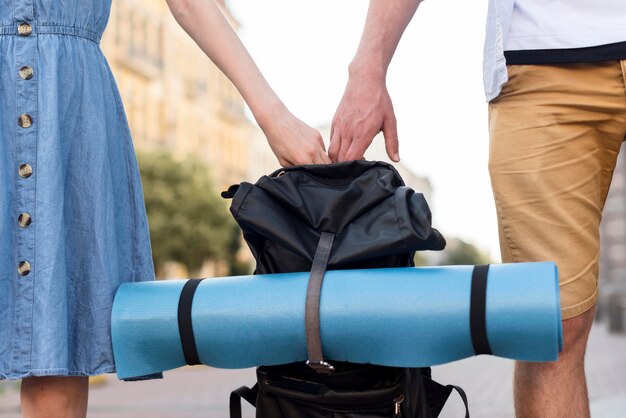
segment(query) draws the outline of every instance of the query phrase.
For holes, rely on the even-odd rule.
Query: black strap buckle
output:
[[[313,362],[309,360],[306,361],[307,366],[308,366],[315,370],[317,373],[329,375],[333,373],[335,370],[334,366],[325,361]]]

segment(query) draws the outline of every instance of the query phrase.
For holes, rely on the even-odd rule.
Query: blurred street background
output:
[[[219,192],[240,181],[254,181],[280,167],[236,89],[204,55],[172,19],[164,0],[114,0],[109,25],[101,44],[120,88],[139,160],[150,227],[154,259],[159,279],[250,274],[253,260]],[[476,264],[499,261],[495,212],[487,172],[488,137],[481,75],[482,45],[486,2],[448,1],[423,3],[405,34],[388,73],[388,85],[398,120],[402,162],[396,165],[408,186],[425,195],[433,213],[433,225],[442,231],[449,244],[445,252],[417,254],[417,265]],[[328,143],[331,120],[347,79],[347,67],[357,47],[367,8],[367,0],[296,2],[285,0],[240,0],[236,2],[217,0],[273,87],[292,112],[319,130]],[[587,372],[594,418],[626,417],[626,156],[622,151],[606,206],[602,227],[601,284],[598,315],[589,343]],[[254,370],[221,370],[195,366],[166,373],[164,381],[121,383],[113,375],[92,380],[89,417],[226,417],[230,390],[254,382]],[[462,385],[468,393],[473,417],[512,417],[512,361],[481,356],[434,368],[437,381]],[[0,417],[18,417],[19,382],[0,381]],[[369,159],[389,161],[379,136],[366,155]],[[462,417],[458,399],[453,397],[442,416]],[[243,407],[247,417],[253,417],[252,409]]]
[[[253,181],[280,168],[262,132],[248,111],[242,98],[232,84],[200,50],[173,19],[164,0],[115,0],[101,45],[117,81],[127,115],[141,171],[157,278],[209,277],[250,273],[252,259],[228,210],[229,201],[219,198],[220,192],[241,181]],[[354,54],[367,7],[367,2],[352,0],[341,7],[327,0],[318,4],[309,3],[302,9],[286,1],[271,1],[264,6],[246,0],[239,2],[217,0],[229,22],[236,29],[273,87],[293,112],[318,130],[328,143],[332,116],[343,90],[350,58]],[[449,242],[447,252],[419,254],[417,264],[473,264],[497,259],[495,216],[477,234],[468,229],[493,212],[493,203],[490,194],[483,200],[481,190],[489,190],[486,168],[486,148],[477,147],[475,154],[481,154],[473,173],[468,172],[460,179],[453,167],[444,170],[455,185],[441,192],[434,186],[443,178],[425,164],[427,153],[437,154],[440,141],[423,142],[418,152],[413,152],[412,140],[403,144],[404,158],[396,167],[410,187],[424,194],[431,207],[435,226],[443,232]],[[407,92],[400,90],[394,93],[401,132],[408,138],[415,126],[413,116],[405,115]],[[459,201],[446,201],[438,208],[437,197],[456,196],[462,198],[467,189],[462,182],[471,177],[475,197],[485,204],[470,210]],[[334,34],[308,30],[322,16],[342,20],[353,30]],[[480,121],[474,140],[486,146],[486,130],[483,125],[485,106],[479,97],[473,106],[480,113],[471,119]],[[368,159],[389,161],[381,138],[377,137],[367,155]],[[316,68],[303,63],[316,57],[333,57],[343,56],[324,65],[320,60]],[[480,91],[481,78],[475,78],[473,91]],[[389,75],[389,80],[404,80],[404,74]],[[455,156],[450,155],[435,167],[441,168]],[[284,36],[284,30],[293,33],[293,39]],[[452,147],[459,137],[451,134]],[[276,55],[277,50],[286,52],[282,58]],[[415,36],[407,33],[408,43]],[[444,212],[456,213],[452,218]],[[425,104],[432,99],[424,97]]]

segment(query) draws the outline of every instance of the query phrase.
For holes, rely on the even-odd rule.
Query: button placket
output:
[[[13,150],[16,181],[14,208],[18,221],[14,224],[16,229],[15,276],[15,288],[13,341],[10,360],[19,369],[30,369],[34,293],[34,282],[33,277],[36,273],[37,263],[35,251],[35,228],[21,226],[29,223],[24,216],[19,220],[19,213],[26,213],[30,216],[36,216],[36,186],[35,177],[37,170],[38,102],[38,82],[37,77],[39,60],[37,28],[34,15],[35,5],[33,0],[21,0],[12,3],[16,34],[13,51],[13,61],[16,74],[14,116],[17,124]]]
[[[37,80],[33,79],[38,58],[37,51],[37,39],[33,22],[27,18],[18,24],[18,32],[21,36],[16,39],[16,61],[20,66],[18,72],[20,78],[17,84],[16,106],[18,128],[16,132],[16,155],[18,159],[18,179],[17,196],[18,222],[16,226],[19,230],[18,235],[18,250],[17,255],[18,271],[21,276],[25,268],[29,273],[34,265],[34,254],[35,240],[33,228],[27,228],[30,223],[30,214],[35,212],[35,204],[36,184],[34,180],[35,170],[37,139]]]

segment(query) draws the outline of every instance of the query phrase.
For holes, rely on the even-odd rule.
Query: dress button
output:
[[[34,73],[32,68],[28,66],[24,66],[20,68],[19,73],[20,77],[25,80],[30,80],[33,76]]]
[[[30,214],[25,212],[19,215],[18,219],[18,223],[20,227],[24,228],[28,227],[31,223],[32,218]]]
[[[29,274],[31,270],[31,266],[29,262],[27,261],[21,261],[18,266],[18,273],[23,276],[25,276]]]
[[[28,114],[27,115],[26,113],[19,116],[18,121],[19,125],[23,128],[27,128],[31,126],[32,126],[33,121],[32,117]]]
[[[32,166],[31,166],[28,164],[22,164],[21,166],[20,164],[19,170],[18,172],[20,177],[25,178],[26,178],[30,177],[33,173],[33,171]]]
[[[24,36],[29,36],[32,32],[32,27],[29,23],[25,22],[21,23],[20,23],[18,27],[18,31],[19,35]]]

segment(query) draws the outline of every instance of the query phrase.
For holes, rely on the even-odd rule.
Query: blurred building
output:
[[[607,316],[610,322],[610,327],[617,330],[626,331],[626,145],[623,145],[619,157],[617,166],[614,172],[611,187],[603,212],[603,217],[601,227],[600,291],[600,300],[599,305],[603,317]]]
[[[160,150],[170,151],[180,158],[194,156],[209,165],[217,190],[221,190],[232,184],[255,177],[258,173],[250,172],[252,152],[273,158],[269,147],[257,144],[262,138],[254,132],[259,129],[245,117],[243,100],[233,85],[202,52],[177,23],[163,0],[114,0],[110,20],[101,44],[118,84],[136,148],[149,151]],[[235,29],[239,26],[226,7],[224,0],[220,0],[222,10]]]
[[[234,86],[206,56],[177,23],[163,0],[114,0],[112,6],[109,23],[102,40],[101,45],[118,85],[134,142],[137,151],[163,151],[172,153],[181,160],[192,157],[204,162],[210,169],[216,193],[244,180],[255,180],[270,167],[272,171],[278,164],[259,128],[246,117],[244,101]],[[219,261],[208,260],[198,274],[204,277],[225,274],[225,265]],[[162,273],[162,277],[185,277],[189,274],[182,265],[171,263]],[[236,31],[239,25],[230,13],[224,0],[217,0],[224,14]],[[252,259],[244,245],[241,252],[242,259]]]

